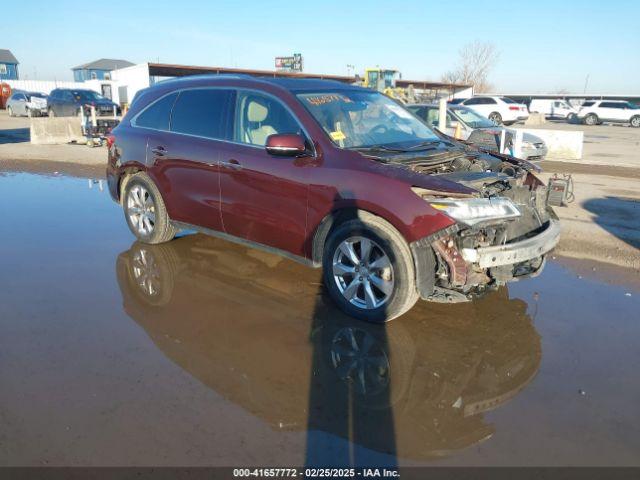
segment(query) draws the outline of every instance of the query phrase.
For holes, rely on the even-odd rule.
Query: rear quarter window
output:
[[[160,130],[164,130],[168,131],[170,127],[170,116],[172,108],[178,95],[177,93],[172,93],[157,100],[144,109],[135,119],[135,126]]]

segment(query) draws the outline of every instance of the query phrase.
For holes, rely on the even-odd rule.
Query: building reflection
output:
[[[538,370],[541,356],[540,339],[526,311],[528,305],[520,299],[510,299],[505,288],[472,303],[445,305],[420,302],[411,312],[386,325],[372,325],[349,318],[336,309],[322,290],[320,272],[263,252],[200,235],[190,235],[156,247],[137,243],[117,257],[116,270],[126,313],[139,324],[167,357],[209,388],[280,430],[307,431],[307,464],[359,465],[354,449],[361,446],[390,456],[421,460],[443,456],[490,438],[495,429],[482,415],[510,400],[531,381]]]

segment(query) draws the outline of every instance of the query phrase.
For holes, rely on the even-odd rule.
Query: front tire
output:
[[[49,108],[48,111],[48,117],[53,118],[55,117],[55,113],[53,109],[51,108]]]
[[[489,115],[488,119],[493,122],[497,125],[502,125],[503,122],[501,114],[497,112],[493,112]]]
[[[10,106],[8,107],[7,108],[7,109],[9,117],[13,117],[14,115],[12,108]]]
[[[331,297],[344,312],[355,318],[376,323],[383,323],[398,317],[410,309],[416,302],[418,298],[413,260],[409,247],[403,237],[387,222],[370,214],[365,214],[359,218],[347,221],[339,225],[330,234],[326,242],[323,256],[324,282]]]
[[[584,122],[586,125],[593,126],[598,124],[598,117],[594,114],[589,114],[585,117]]]
[[[636,115],[638,116],[635,116],[630,119],[630,123],[631,127],[638,128],[640,128],[640,116]]]
[[[133,234],[143,243],[156,244],[168,242],[175,237],[177,230],[172,225],[160,192],[151,178],[143,171],[132,176],[127,182],[124,189],[122,203],[127,223]]]

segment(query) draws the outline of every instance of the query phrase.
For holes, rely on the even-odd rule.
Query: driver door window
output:
[[[259,146],[265,146],[268,136],[276,134],[301,134],[301,129],[298,123],[284,106],[278,101],[267,96],[251,92],[239,92],[236,111],[237,115],[235,141],[242,143]]]

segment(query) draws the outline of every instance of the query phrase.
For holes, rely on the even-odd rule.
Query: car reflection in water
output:
[[[279,430],[307,430],[307,464],[359,465],[355,451],[362,447],[398,458],[422,460],[444,456],[489,438],[494,430],[482,415],[511,399],[530,382],[538,370],[541,355],[540,338],[526,312],[526,302],[509,298],[505,288],[472,303],[448,305],[421,302],[410,312],[387,325],[374,325],[354,320],[340,313],[322,291],[320,273],[274,255],[200,235],[189,235],[163,245],[134,244],[117,258],[117,274],[126,313],[143,327],[160,350],[180,367],[230,401],[252,413]]]

